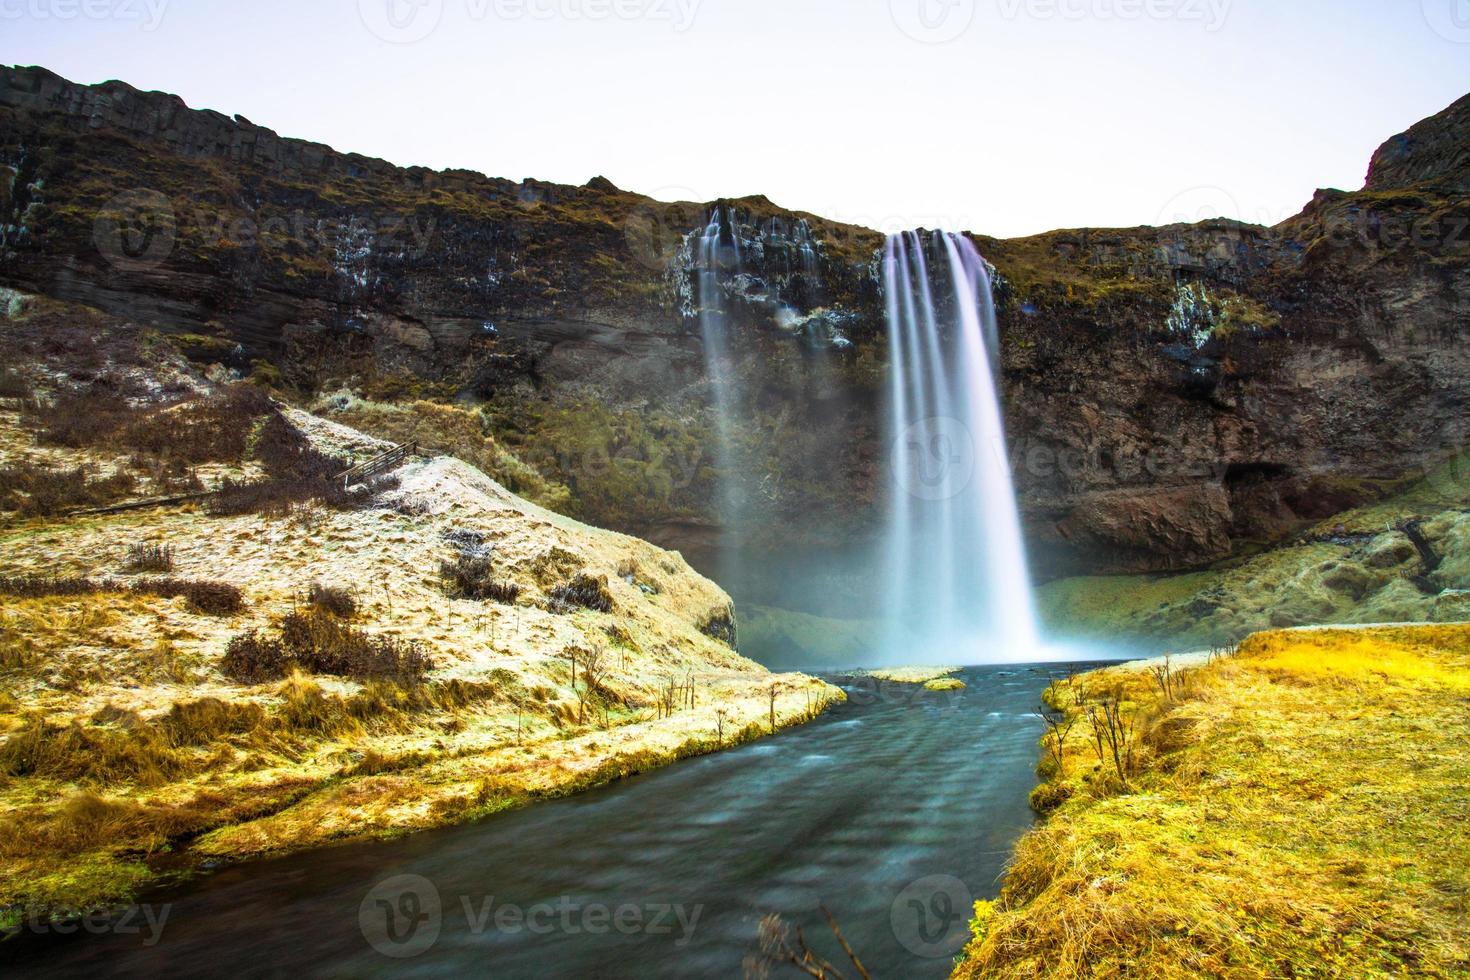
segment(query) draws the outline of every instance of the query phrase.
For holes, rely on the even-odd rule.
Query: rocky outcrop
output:
[[[237,371],[272,369],[303,390],[346,386],[382,400],[409,394],[484,406],[487,429],[569,489],[578,516],[696,550],[734,528],[760,557],[751,583],[727,582],[740,598],[791,602],[795,579],[864,609],[872,595],[851,561],[878,528],[886,484],[881,404],[886,356],[876,233],[789,211],[761,197],[697,204],[659,203],[596,178],[583,188],[401,167],[331,150],[116,82],[80,87],[41,69],[0,69],[1,282],[100,307],[173,331],[213,338]],[[1020,240],[975,239],[997,272],[1006,398],[1018,484],[1035,564],[1041,576],[1195,568],[1369,499],[1466,441],[1470,366],[1470,236],[1465,184],[1467,99],[1384,145],[1362,192],[1321,191],[1300,215],[1273,229],[1222,221],[1154,228],[1062,231]],[[721,301],[730,315],[738,450],[729,464],[711,454],[713,396],[697,323],[696,246],[712,221],[739,261],[720,274]],[[734,476],[739,518],[710,487]]]
[[[1382,191],[1410,188],[1427,184],[1449,191],[1463,193],[1470,192],[1470,96],[1466,96],[1442,113],[1421,122],[1388,141],[1373,155],[1367,182],[1368,191]]]

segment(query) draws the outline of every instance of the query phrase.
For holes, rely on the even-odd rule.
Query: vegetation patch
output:
[[[605,579],[584,574],[580,574],[571,581],[552,589],[548,595],[549,605],[552,611],[558,613],[568,613],[580,608],[602,613],[611,613],[614,608],[614,601]]]
[[[331,675],[363,680],[380,679],[418,680],[433,668],[430,658],[417,643],[390,636],[371,635],[344,622],[335,615],[315,607],[291,612],[281,621],[278,637],[254,631],[235,637],[228,646],[220,671],[241,683],[256,684],[283,678],[294,672]]]
[[[95,465],[85,465],[68,468],[54,468],[26,461],[19,461],[0,468],[0,508],[28,517],[51,517],[70,510],[106,506],[127,498],[135,492],[137,481],[130,473],[119,471],[103,475]]]
[[[492,555],[486,554],[469,554],[461,553],[455,560],[442,563],[440,573],[444,591],[450,598],[496,603],[514,606],[522,594],[522,587],[517,583],[497,577]]]
[[[125,568],[130,572],[170,573],[173,569],[174,559],[172,546],[166,544],[137,543],[129,547]]]
[[[959,977],[1204,976],[1461,976],[1470,970],[1470,923],[1464,905],[1470,890],[1470,795],[1465,776],[1470,770],[1470,626],[1297,630],[1252,636],[1236,653],[1183,669],[1175,660],[1058,680],[1047,692],[1044,785],[1033,798],[1052,814],[1019,843],[998,903],[979,903]]]
[[[130,592],[140,596],[150,596],[169,599],[183,597],[194,610],[207,615],[226,616],[236,614],[244,608],[243,592],[237,587],[224,582],[184,580],[167,578],[141,580],[130,585],[116,580],[95,580],[80,578],[17,577],[0,579],[0,594],[27,599],[66,597],[81,597],[101,594]]]

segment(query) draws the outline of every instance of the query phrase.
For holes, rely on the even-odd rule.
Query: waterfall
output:
[[[955,234],[910,232],[888,238],[883,262],[890,344],[891,506],[885,559],[889,577],[885,658],[894,663],[994,663],[1033,660],[1039,639],[998,390],[999,345],[990,274],[970,240]]]
[[[739,237],[733,217],[724,205],[713,208],[708,225],[698,239],[695,261],[700,330],[715,419],[715,444],[713,448],[715,467],[720,474],[719,513],[724,530],[720,549],[718,578],[723,583],[730,583],[738,572],[738,532],[744,502],[738,490],[740,475],[737,470],[734,425],[735,395],[729,344],[729,326],[723,282],[730,275],[739,273],[741,265]]]

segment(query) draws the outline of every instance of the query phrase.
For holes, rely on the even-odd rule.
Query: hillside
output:
[[[384,442],[269,400],[259,389],[201,375],[157,333],[95,311],[7,292],[0,340],[8,354],[0,410],[0,909],[6,918],[87,908],[125,898],[163,875],[239,858],[355,837],[390,835],[477,817],[736,743],[812,717],[841,692],[803,676],[775,676],[734,652],[735,622],[730,598],[671,552],[559,516],[517,497],[468,464],[442,455],[417,459],[368,486],[346,491],[328,475],[386,449]],[[111,513],[75,513],[139,499],[194,494],[184,503]]]

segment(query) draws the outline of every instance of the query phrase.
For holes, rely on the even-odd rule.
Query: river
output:
[[[685,762],[564,800],[542,803],[480,822],[386,842],[365,842],[235,866],[148,897],[128,917],[94,921],[66,936],[32,927],[0,947],[0,974],[31,976],[135,976],[224,974],[243,977],[738,977],[758,950],[761,916],[778,912],[849,977],[854,976],[819,911],[828,908],[874,978],[944,978],[966,936],[972,899],[994,897],[1013,842],[1033,823],[1026,797],[1033,786],[1041,724],[1032,714],[1047,680],[1043,667],[969,668],[963,692],[939,694],[915,687],[846,680],[849,701],[810,724],[740,748]]]

